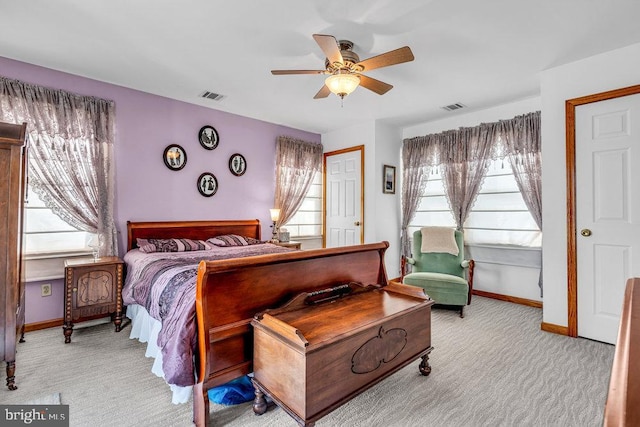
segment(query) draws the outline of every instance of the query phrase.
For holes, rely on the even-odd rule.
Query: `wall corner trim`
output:
[[[547,332],[553,333],[561,335],[569,336],[569,327],[543,322],[541,324],[541,330]]]

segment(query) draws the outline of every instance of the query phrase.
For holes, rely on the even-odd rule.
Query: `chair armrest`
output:
[[[401,282],[402,282],[404,278],[406,269],[406,264],[408,263],[412,265],[415,264],[415,260],[406,256],[402,255],[401,260],[401,267],[400,265],[401,277],[400,276]]]

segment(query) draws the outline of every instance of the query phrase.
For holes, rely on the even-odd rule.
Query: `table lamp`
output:
[[[270,242],[274,243],[278,243],[279,241],[278,237],[278,233],[276,224],[280,216],[280,209],[275,208],[271,209],[270,208],[270,213],[271,219],[273,222],[272,229],[273,227],[272,233],[272,237],[270,241]]]

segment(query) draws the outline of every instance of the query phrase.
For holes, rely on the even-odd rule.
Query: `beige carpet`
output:
[[[455,311],[433,309],[433,351],[431,356],[432,374],[426,378],[418,373],[418,360],[317,422],[316,426],[442,426],[541,426],[584,427],[601,425],[614,350],[613,346],[582,339],[573,339],[540,331],[541,310],[474,296],[462,320]],[[65,345],[61,327],[26,334],[27,343],[19,344],[16,375],[18,390],[0,389],[0,403],[23,403],[59,392],[61,403],[70,405],[70,426],[191,426],[191,404],[171,405],[168,387],[150,372],[152,360],[144,358],[145,346],[137,341],[128,339],[129,328],[117,334],[109,324],[74,330],[71,344]],[[276,408],[259,417],[254,415],[249,404],[227,407],[212,404],[212,426],[253,426],[267,427],[296,426],[295,422],[281,410]]]
[[[29,400],[24,404],[33,405],[57,405],[61,404],[60,393],[52,393],[50,394],[41,396],[37,398]]]

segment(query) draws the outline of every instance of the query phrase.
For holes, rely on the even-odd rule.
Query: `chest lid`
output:
[[[325,345],[349,337],[373,326],[433,303],[424,293],[421,288],[398,284],[390,284],[385,286],[349,284],[319,292],[301,294],[281,308],[258,314],[252,323],[254,327],[267,329],[296,346],[303,347],[308,351],[313,347]],[[333,292],[339,295],[334,298],[322,298],[322,292],[329,294]],[[343,292],[335,292],[341,288]]]

